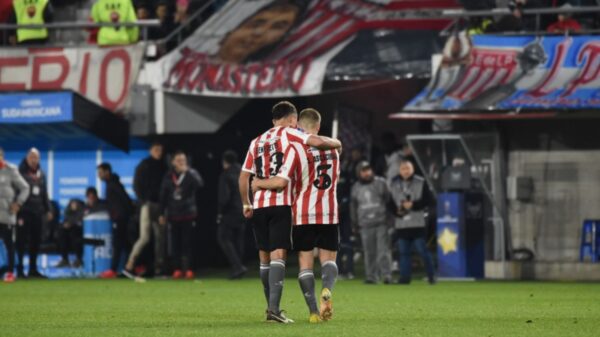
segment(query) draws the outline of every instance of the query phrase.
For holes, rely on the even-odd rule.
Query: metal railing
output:
[[[508,8],[497,8],[489,10],[443,9],[403,10],[392,13],[395,19],[404,19],[408,20],[423,19],[449,19],[453,22],[440,33],[446,35],[461,22],[476,17],[495,17],[512,14]],[[20,28],[46,28],[52,30],[70,30],[96,28],[108,26],[117,27],[141,27],[141,40],[149,42],[148,28],[160,26],[160,21],[156,19],[151,20],[139,20],[133,23],[102,23],[80,22],[58,22],[36,25],[0,24],[0,30],[2,34],[2,42],[6,46],[7,38],[7,32]],[[535,16],[536,20],[535,30],[516,32],[499,32],[494,34],[520,35],[530,34],[548,34],[541,30],[541,16],[555,14],[591,14],[596,13],[600,15],[600,6],[565,7],[522,9],[523,16]],[[177,45],[181,43],[187,30],[199,21],[203,15],[216,4],[217,0],[210,0],[204,4],[190,15],[187,19],[164,38],[152,41],[158,46],[165,47],[170,43],[176,41]],[[600,29],[583,29],[580,33],[600,33]]]
[[[104,27],[139,27],[141,31],[140,40],[147,42],[151,41],[149,38],[149,28],[158,27],[162,24],[158,19],[152,19],[150,20],[138,20],[137,22],[123,23],[96,23],[84,21],[82,22],[57,22],[42,24],[30,24],[26,25],[10,24],[6,24],[0,23],[0,32],[2,37],[1,41],[3,46],[8,46],[8,33],[14,31],[19,28],[31,28],[33,29],[46,28],[50,30],[71,30],[88,29]],[[178,46],[182,41],[186,30],[198,28],[193,26],[201,21],[202,16],[217,4],[217,0],[209,0],[191,14],[188,18],[165,37],[152,42],[160,48],[165,48],[170,43],[175,41]],[[77,43],[83,43],[86,41],[74,41]]]
[[[522,9],[523,15],[538,15],[557,14],[566,13],[571,14],[600,12],[600,6],[583,6],[579,7],[575,7],[565,8],[561,7],[541,8],[536,8]],[[475,10],[453,9],[443,9],[441,16],[445,18],[478,17],[485,16],[508,15],[512,12],[507,8],[496,8],[489,10]]]
[[[5,46],[7,44],[8,32],[14,31],[19,28],[32,29],[38,29],[45,28],[49,30],[68,30],[89,29],[105,27],[123,27],[127,28],[132,27],[139,27],[141,30],[142,41],[148,41],[148,29],[152,27],[156,27],[160,26],[160,21],[156,19],[151,19],[149,20],[139,20],[135,22],[109,23],[97,23],[85,21],[81,22],[57,22],[41,24],[28,24],[24,25],[14,24],[6,24],[0,23],[0,30],[2,33],[2,41]]]
[[[535,30],[528,30],[509,32],[496,32],[493,34],[514,35],[529,35],[533,34],[538,35],[555,34],[557,33],[549,33],[541,29],[541,17],[545,15],[572,14],[595,14],[600,15],[600,6],[582,6],[578,7],[573,7],[565,8],[561,7],[545,8],[536,8],[522,9],[523,16],[535,16]],[[486,18],[512,15],[512,11],[507,8],[497,8],[489,10],[475,10],[453,9],[445,9],[440,11],[440,17],[443,18],[453,19],[453,23],[441,32],[441,36],[447,36],[454,27],[462,21],[477,17],[482,18]],[[569,32],[569,34],[592,34],[599,33],[600,29],[587,29],[583,28],[579,33],[575,32]]]

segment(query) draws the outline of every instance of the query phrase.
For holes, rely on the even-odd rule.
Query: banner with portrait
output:
[[[442,20],[410,20],[402,16],[406,14],[405,8],[399,7],[392,1],[358,0],[258,0],[248,1],[232,0],[198,29],[181,45],[159,61],[156,79],[153,85],[166,91],[186,94],[249,97],[275,97],[319,94],[326,76],[335,79],[409,77],[428,76],[430,71],[430,55],[442,47],[431,42],[437,39],[437,30],[447,23]],[[407,33],[404,29],[421,29],[415,33]],[[414,39],[415,34],[424,38]]]

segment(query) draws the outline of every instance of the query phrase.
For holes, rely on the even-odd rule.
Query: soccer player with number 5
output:
[[[266,180],[255,180],[252,184],[253,191],[266,190],[274,191],[283,189],[291,183],[294,189],[294,201],[292,205],[293,221],[293,249],[298,252],[300,268],[299,283],[309,309],[309,322],[314,323],[331,319],[333,314],[332,301],[332,290],[338,274],[336,259],[339,243],[337,191],[337,182],[340,170],[339,151],[335,149],[329,150],[321,150],[305,144],[292,143],[293,149],[286,158],[285,162],[277,176]],[[298,125],[308,133],[315,135],[319,132],[321,120],[319,112],[313,109],[305,109],[300,113]],[[322,287],[320,303],[320,311],[317,307],[315,293],[315,279],[313,271],[314,259],[313,248],[318,248],[322,274]]]
[[[267,314],[267,322],[292,323],[293,321],[285,316],[279,307],[282,293],[285,274],[285,261],[287,257],[287,251],[292,248],[291,236],[292,228],[292,213],[291,206],[293,201],[292,186],[287,185],[278,191],[262,190],[253,194],[253,203],[251,204],[249,196],[249,186],[250,178],[254,175],[255,180],[267,179],[278,175],[282,167],[292,158],[289,154],[293,149],[292,144],[304,144],[324,150],[341,148],[341,142],[329,138],[308,134],[297,129],[298,114],[294,105],[284,101],[276,104],[272,109],[273,127],[252,141],[246,156],[239,180],[240,194],[242,199],[244,216],[249,219],[253,218],[253,228],[259,253],[260,264],[260,275],[268,305]]]

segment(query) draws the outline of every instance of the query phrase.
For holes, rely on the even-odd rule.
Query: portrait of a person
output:
[[[265,56],[275,48],[300,21],[304,10],[306,6],[305,1],[277,0],[260,9],[246,19],[240,24],[229,32],[221,41],[219,50],[215,56],[216,60],[227,63],[238,64],[260,59]]]

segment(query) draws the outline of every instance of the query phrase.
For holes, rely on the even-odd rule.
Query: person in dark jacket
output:
[[[243,259],[245,226],[245,220],[243,216],[243,209],[241,200],[238,194],[238,178],[241,171],[241,165],[239,164],[237,154],[232,151],[226,151],[223,155],[222,166],[223,164],[223,171],[219,177],[218,194],[217,238],[220,246],[227,258],[232,268],[231,279],[237,279],[242,277],[247,272],[247,268],[243,264]]]
[[[399,253],[400,278],[399,283],[404,284],[409,284],[411,280],[411,253],[413,246],[424,262],[429,284],[435,284],[433,259],[426,246],[426,212],[431,200],[427,186],[423,178],[414,174],[414,167],[412,162],[408,160],[404,160],[400,162],[399,173],[391,182],[390,191],[393,203],[392,207],[395,212],[395,235],[396,243]]]
[[[159,214],[159,199],[161,183],[168,169],[168,167],[163,157],[163,146],[159,143],[153,143],[150,148],[150,155],[139,163],[135,171],[133,187],[141,206],[140,210],[139,233],[139,238],[135,243],[130,254],[124,273],[127,277],[132,277],[136,261],[149,241],[151,236],[151,232],[154,231],[154,259],[155,275],[160,275],[163,273],[165,256],[165,227],[158,222]]]
[[[127,229],[130,217],[133,211],[132,202],[117,174],[112,172],[111,164],[103,163],[98,166],[97,172],[100,179],[106,183],[106,199],[107,207],[113,226],[113,239],[112,237],[113,251],[111,269],[107,270],[100,275],[101,278],[117,278],[117,273],[118,265],[120,261],[121,255],[125,253],[127,248]]]
[[[71,266],[74,268],[79,268],[82,266],[83,238],[83,230],[84,202],[78,199],[71,199],[64,212],[64,220],[58,232],[59,245],[62,258],[56,266],[56,268],[62,268]],[[76,252],[76,260],[70,265],[68,256],[70,250]]]
[[[163,39],[169,35],[177,26],[175,22],[172,14],[169,9],[169,2],[165,0],[161,0],[156,3],[155,9],[155,16],[160,22],[160,26],[156,27],[151,27],[149,31],[149,38],[153,40]]]
[[[509,10],[511,14],[503,16],[497,21],[487,26],[486,33],[505,32],[519,32],[525,28],[523,18],[523,12],[522,3],[517,1],[510,1],[508,5]]]
[[[19,167],[19,172],[27,182],[30,188],[29,196],[26,202],[21,209],[18,215],[17,226],[17,238],[16,242],[18,259],[17,271],[18,277],[24,277],[23,262],[26,246],[28,247],[29,259],[29,268],[28,277],[41,278],[45,278],[37,269],[37,258],[41,242],[42,231],[42,227],[45,220],[50,221],[53,217],[47,190],[46,176],[40,167],[40,153],[36,148],[32,148],[28,152],[25,159],[21,163]]]
[[[173,247],[173,254],[175,261],[175,269],[173,275],[174,280],[184,276],[183,271],[185,271],[185,278],[190,279],[194,279],[194,274],[191,267],[191,259],[193,230],[196,224],[196,219],[198,214],[196,202],[196,193],[199,188],[203,187],[203,180],[197,171],[188,167],[186,154],[180,151],[174,154],[172,161],[173,169],[169,171],[162,181],[160,196],[160,205],[161,215],[158,221],[164,225],[169,221],[171,234],[171,247]]]
[[[86,198],[84,210],[84,216],[90,214],[100,212],[107,211],[107,206],[105,200],[99,198],[97,190],[95,187],[88,187],[86,190]]]

